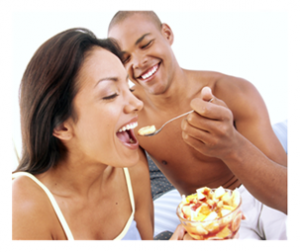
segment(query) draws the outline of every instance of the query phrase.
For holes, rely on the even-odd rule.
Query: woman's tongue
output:
[[[117,136],[122,142],[127,143],[131,143],[129,133],[126,131],[122,131],[124,132],[117,132]]]

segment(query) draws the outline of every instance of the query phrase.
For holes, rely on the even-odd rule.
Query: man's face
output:
[[[123,53],[123,63],[132,82],[143,87],[145,91],[151,94],[159,94],[164,93],[171,83],[175,70],[175,59],[171,47],[173,35],[171,29],[165,26],[164,24],[162,28],[157,27],[149,17],[138,14],[134,14],[123,21],[119,22],[110,29],[108,37],[116,39]]]

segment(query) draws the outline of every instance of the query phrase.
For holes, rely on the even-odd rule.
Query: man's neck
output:
[[[174,76],[172,81],[168,87],[163,93],[156,95],[149,94],[147,95],[153,106],[159,109],[166,109],[170,108],[175,109],[177,108],[180,109],[181,105],[186,99],[188,95],[189,91],[189,80],[185,70],[181,68],[179,68]]]

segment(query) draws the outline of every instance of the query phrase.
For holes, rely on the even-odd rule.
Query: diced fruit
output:
[[[240,194],[238,190],[236,188],[232,193],[232,197],[231,202],[232,200],[231,204],[234,208],[238,206],[240,202]]]
[[[193,194],[188,196],[187,195],[186,200],[189,202],[191,202],[195,199],[197,199],[197,195],[195,194]]]
[[[217,203],[217,207],[221,209],[223,206],[223,201],[220,201]]]
[[[205,203],[201,205],[200,210],[199,210],[201,214],[208,215],[211,211],[210,212],[210,207],[206,204]]]
[[[222,209],[221,212],[222,216],[224,216],[230,213],[231,211],[226,209]]]
[[[198,194],[198,191],[205,195],[209,195],[209,194],[211,190],[211,189],[207,187],[204,187],[200,188],[196,190]]]
[[[200,225],[197,225],[196,229],[198,233],[198,234],[203,235],[209,234],[208,233],[208,231]]]
[[[199,191],[197,191],[197,194],[198,200],[202,200],[206,198],[206,196]]]
[[[228,205],[230,205],[231,201],[230,203],[231,197],[227,191],[222,197],[221,199],[223,202],[224,203]]]
[[[216,234],[216,237],[221,238],[222,238],[222,239],[227,237],[231,235],[232,233],[230,229],[226,226],[226,227]]]
[[[216,212],[211,212],[207,217],[205,220],[206,221],[213,220],[217,218],[218,216]]]
[[[234,207],[227,205],[223,205],[223,209],[230,210],[231,211],[235,209]]]
[[[221,185],[220,187],[215,190],[214,194],[214,198],[219,198],[224,195],[226,191],[224,189]]]
[[[188,206],[183,206],[182,209],[182,211],[185,215],[190,217],[191,215],[191,208]]]
[[[204,224],[205,229],[209,231],[209,232],[213,232],[215,230],[219,228],[219,223],[217,222],[211,222],[207,225]]]
[[[206,220],[204,219],[208,216],[201,213],[197,213],[199,214],[195,217],[194,221],[201,221]]]
[[[232,192],[221,187],[220,187],[215,190],[205,187],[196,189],[197,193],[189,195],[186,198],[183,194],[182,200],[178,208],[179,211],[177,213],[180,218],[182,223],[191,236],[195,239],[210,239],[214,240],[229,239],[233,238],[233,236],[239,229],[241,220],[244,216],[241,211],[237,208],[241,202],[240,194],[237,189]]]

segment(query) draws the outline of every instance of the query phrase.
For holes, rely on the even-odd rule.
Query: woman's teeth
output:
[[[142,79],[146,79],[153,75],[157,70],[158,69],[158,65],[155,65],[150,71],[143,75],[141,75]]]
[[[130,129],[133,129],[138,126],[138,123],[136,122],[128,124],[125,126],[124,125],[121,129],[120,128],[118,132],[122,132]]]

